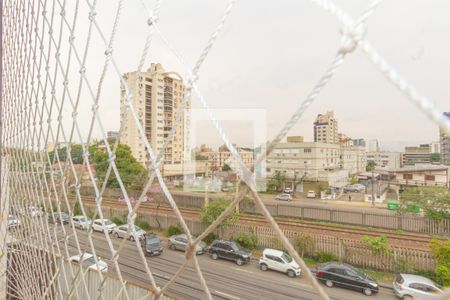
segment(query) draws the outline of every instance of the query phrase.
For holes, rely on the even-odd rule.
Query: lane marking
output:
[[[222,292],[215,290],[215,294],[216,293],[225,297],[229,297],[227,298],[233,299],[240,300],[241,298],[235,296]]]
[[[231,268],[234,270],[235,270],[248,273],[253,274],[254,272],[240,268],[234,267]]]
[[[157,273],[153,273],[154,276],[156,276],[164,278],[170,280],[170,277],[169,276]]]

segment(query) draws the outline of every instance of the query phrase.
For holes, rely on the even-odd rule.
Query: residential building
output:
[[[132,102],[140,124],[144,128],[145,135],[154,151],[158,153],[162,150],[165,138],[168,136],[174,125],[177,110],[179,109],[184,97],[185,89],[181,76],[175,72],[166,72],[160,63],[152,63],[150,68],[146,71],[142,72],[130,72],[123,75],[124,79],[127,83],[131,97]],[[140,138],[135,121],[129,109],[127,110],[125,90],[123,86],[121,88],[121,104],[120,109],[122,117],[126,114],[125,124],[122,125],[121,142],[129,146],[134,157],[143,164],[148,164],[150,160],[144,141]],[[184,146],[185,130],[184,125],[186,120],[182,120],[177,125],[175,133],[165,149],[163,160],[163,164],[182,164],[184,159]],[[190,99],[186,105],[190,107]]]
[[[441,146],[440,141],[434,141],[436,142],[431,142],[430,146],[431,148],[431,153],[441,153]]]
[[[366,143],[365,139],[361,138],[357,139],[354,139],[353,142],[353,146],[362,147],[366,147]]]
[[[403,166],[412,166],[418,164],[430,164],[431,162],[431,148],[429,144],[422,144],[418,146],[406,147],[405,146],[405,151],[403,155]]]
[[[367,152],[379,152],[380,150],[380,148],[379,143],[377,139],[372,139],[368,141],[367,146]]]
[[[366,150],[364,147],[344,146],[341,145],[340,150],[340,157],[341,169],[347,170],[350,175],[353,175],[365,171],[367,163],[366,160]]]
[[[208,165],[208,169],[211,171],[221,171],[225,164],[228,164],[232,157],[231,153],[225,145],[220,146],[218,150],[215,151],[208,147],[202,145],[198,151],[197,155],[203,158],[207,161]],[[251,167],[253,164],[254,154],[252,149],[246,148],[238,147],[234,144],[233,144],[241,158],[242,162],[248,167]]]
[[[372,161],[375,163],[375,168],[378,169],[393,169],[400,168],[401,166],[401,153],[397,152],[381,151],[377,151],[379,152],[367,152],[366,155],[366,160],[367,162]]]
[[[338,123],[334,116],[334,111],[329,111],[325,114],[319,114],[316,118],[314,125],[314,142],[322,143],[335,144],[339,144]]]
[[[119,132],[117,131],[108,131],[107,133],[107,137],[108,139],[117,140],[119,137]]]
[[[391,185],[406,186],[449,186],[449,167],[442,165],[415,165],[413,166],[406,166],[402,168],[394,169],[389,170],[389,182]]]
[[[450,133],[445,131],[444,128],[440,128],[440,137],[441,163],[445,165],[450,166]],[[444,113],[444,115],[450,119],[450,112],[446,112],[448,113]]]
[[[295,181],[299,181],[301,177],[306,181],[326,181],[331,186],[336,183],[338,188],[345,186],[348,182],[348,172],[340,172],[340,146],[336,144],[313,142],[301,142],[299,143],[281,143],[277,144],[267,158],[266,165],[267,176],[270,178],[274,176],[277,171],[281,172],[286,176],[288,185]],[[337,172],[333,178],[329,182],[327,173],[333,172]]]
[[[350,147],[348,146],[353,146],[353,139],[348,136],[347,135],[342,133],[338,133],[339,143],[340,145]]]

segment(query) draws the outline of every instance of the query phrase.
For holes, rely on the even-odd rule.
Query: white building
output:
[[[366,145],[367,149],[367,152],[379,152],[380,150],[380,148],[379,143],[377,139],[372,139],[368,141]]]
[[[367,152],[366,155],[366,162],[371,161],[375,162],[376,168],[379,169],[391,169],[400,168],[401,166],[401,153],[399,152],[379,151],[377,152]]]
[[[436,142],[431,142],[430,147],[431,145],[431,153],[441,153],[441,145],[440,141],[434,141]]]
[[[406,166],[402,168],[394,169],[389,170],[390,184],[394,184],[404,186],[449,186],[449,166],[441,165],[416,165],[414,166]]]
[[[366,152],[364,147],[342,146],[340,147],[341,159],[341,168],[348,171],[349,174],[352,175],[365,171],[367,163],[366,162]]]
[[[162,149],[165,139],[174,126],[176,114],[183,100],[185,89],[181,76],[174,72],[166,72],[160,64],[151,64],[151,66],[146,72],[132,72],[124,74],[124,78],[128,85],[134,108],[138,117],[138,120],[145,131],[145,135],[153,149],[158,152]],[[121,104],[120,109],[122,117],[126,116],[125,124],[122,125],[123,131],[121,134],[121,143],[125,144],[129,146],[134,157],[142,164],[148,164],[150,159],[145,148],[144,141],[140,138],[135,121],[125,102],[125,89],[121,86]],[[185,120],[181,120],[178,124],[174,135],[164,152],[164,164],[182,164],[184,160],[184,129]],[[190,100],[186,106],[190,107]]]

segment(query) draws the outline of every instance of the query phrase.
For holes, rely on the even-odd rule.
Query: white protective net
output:
[[[137,72],[142,70],[150,52],[153,36],[157,35],[185,68],[186,91],[181,105],[176,113],[175,124],[181,122],[192,96],[197,97],[237,163],[234,171],[239,175],[241,188],[227,209],[195,240],[164,180],[159,167],[161,157],[177,127],[173,126],[160,151],[152,147],[131,100],[133,96],[114,57],[115,37],[120,24],[124,1],[111,1],[111,10],[115,10],[111,32],[107,35],[97,20],[97,1],[35,0],[2,1],[2,40],[1,159],[1,209],[2,223],[0,228],[2,297],[24,299],[160,299],[167,297],[220,299],[216,291],[209,288],[195,252],[201,240],[214,230],[231,213],[245,196],[250,194],[276,233],[283,246],[304,270],[304,277],[319,298],[328,299],[326,294],[266,208],[257,191],[253,171],[299,120],[347,57],[358,47],[385,77],[437,124],[450,130],[450,123],[428,99],[422,96],[384,60],[365,37],[366,21],[382,1],[373,1],[356,20],[331,2],[324,0],[309,0],[315,5],[336,17],[341,26],[342,40],[334,60],[279,133],[267,146],[266,151],[256,159],[254,167],[250,170],[245,166],[198,87],[198,74],[235,4],[235,0],[230,0],[221,18],[211,34],[193,67],[189,66],[158,27],[161,0],[156,0],[151,8],[144,0],[132,4],[146,11],[148,18],[143,26],[147,26],[144,47],[137,62]],[[126,239],[118,240],[112,238],[106,230],[101,238],[91,228],[85,232],[77,231],[73,218],[67,218],[68,225],[64,226],[65,212],[72,216],[76,206],[84,217],[88,218],[87,201],[95,205],[94,215],[101,219],[107,218],[102,201],[109,177],[115,177],[127,207],[126,223],[128,231],[134,231],[134,224],[142,203],[154,182],[160,186],[188,240],[183,262],[175,266],[173,276],[161,276],[159,270],[147,259],[138,238],[131,245]],[[119,140],[110,144],[100,113],[108,107],[108,103],[101,99],[104,80],[108,73],[116,76],[125,90],[124,97],[129,113],[121,116],[120,124],[124,124],[127,117],[131,118],[152,162],[148,167],[150,174],[136,203],[131,202],[115,161]],[[108,158],[104,182],[96,182],[89,145],[93,142],[94,127],[98,129]],[[88,103],[91,107],[89,129],[87,135],[80,130],[79,109],[81,103]],[[99,80],[88,80],[86,60],[95,55],[100,72]],[[92,254],[91,272],[67,261],[70,256],[81,255],[82,259]],[[84,172],[72,161],[71,146],[77,140],[81,146]],[[88,197],[81,193],[81,177],[86,173],[95,193]],[[183,292],[183,280],[194,280],[202,296],[190,294],[189,290]],[[98,53],[90,53],[94,41],[103,45],[104,51],[102,60],[98,59]],[[64,152],[54,151],[52,155],[47,145],[61,143],[65,145]],[[79,22],[88,23],[87,29],[78,35]],[[132,251],[132,263],[125,263],[123,257]],[[141,276],[134,280],[130,268],[135,268]],[[109,273],[102,272],[104,260],[108,263]],[[72,184],[65,184],[69,177]],[[135,280],[137,285],[130,285]]]

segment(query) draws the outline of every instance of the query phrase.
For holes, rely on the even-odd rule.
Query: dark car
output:
[[[159,255],[163,252],[163,248],[159,237],[153,234],[147,234],[143,240],[142,239],[141,244],[145,254],[146,255],[150,256]]]
[[[49,218],[49,223],[53,223],[68,224],[69,222],[69,216],[67,213],[63,212],[60,213],[56,212],[52,214],[54,215],[50,215]]]
[[[238,265],[242,265],[249,262],[251,258],[251,253],[249,250],[239,246],[240,245],[233,241],[220,240],[216,240],[208,247],[207,251],[212,259],[216,259],[220,258],[229,260],[233,261]]]
[[[329,287],[337,286],[362,292],[363,293],[368,296],[378,292],[379,288],[378,283],[373,279],[350,265],[342,263],[336,262],[330,262],[328,263],[320,264],[315,271],[317,279]]]

